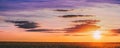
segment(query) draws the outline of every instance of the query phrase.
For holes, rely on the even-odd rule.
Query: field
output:
[[[120,43],[118,43],[116,42],[117,43],[113,42],[101,43],[100,42],[96,43],[98,42],[0,42],[0,48],[120,48]]]

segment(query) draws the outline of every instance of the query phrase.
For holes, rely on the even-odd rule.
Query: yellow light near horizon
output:
[[[97,30],[98,31],[94,31],[93,34],[93,38],[99,40],[97,39],[101,39],[102,35],[101,36],[101,31]]]

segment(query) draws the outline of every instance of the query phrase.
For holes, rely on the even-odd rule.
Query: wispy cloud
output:
[[[74,27],[64,29],[69,33],[76,33],[85,32],[89,32],[94,31],[100,28],[100,26],[87,24],[83,24],[79,25],[75,25]]]
[[[26,21],[5,21],[8,22],[15,23],[15,26],[18,26],[20,28],[29,29],[33,28],[37,28],[37,26],[38,28],[37,23]]]
[[[91,20],[87,19],[89,20],[81,20],[71,21],[75,23],[80,23],[91,24],[96,24],[96,23],[101,21],[99,20]]]
[[[68,18],[79,17],[93,17],[93,15],[62,15],[64,16],[60,16],[58,17]]]
[[[57,9],[55,10],[54,11],[64,12],[73,11],[75,9]]]
[[[28,32],[38,32],[51,33],[63,33],[65,31],[61,29],[31,29],[29,30],[25,30]]]

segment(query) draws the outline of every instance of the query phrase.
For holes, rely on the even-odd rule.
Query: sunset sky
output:
[[[0,41],[12,41],[29,42],[120,42],[120,0],[0,0]]]

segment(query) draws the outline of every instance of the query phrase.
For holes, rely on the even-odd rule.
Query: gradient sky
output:
[[[120,22],[120,13],[119,15],[120,9],[120,0],[0,0],[0,41],[19,41],[24,42],[22,41],[29,42],[120,42]],[[93,32],[97,30],[100,30],[102,34],[102,38],[98,40],[97,40],[92,37]]]

